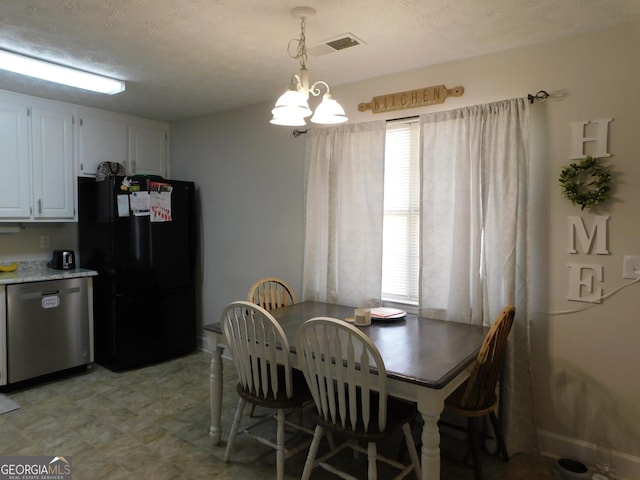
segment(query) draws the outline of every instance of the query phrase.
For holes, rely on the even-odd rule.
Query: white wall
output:
[[[303,180],[304,135],[295,139],[289,130],[269,125],[269,109],[248,108],[220,114],[178,122],[171,125],[172,178],[195,180],[199,205],[202,303],[199,307],[201,324],[217,321],[224,306],[231,301],[245,300],[252,284],[261,277],[274,276],[286,279],[300,291],[302,270]]]
[[[416,70],[331,89],[337,99],[344,105],[352,122],[392,118],[528,95],[543,89],[553,95],[545,103],[533,105],[535,134],[532,197],[536,229],[532,233],[535,303],[531,320],[536,419],[543,451],[551,455],[570,456],[591,463],[593,444],[604,440],[615,449],[614,464],[621,478],[640,478],[640,383],[635,372],[640,356],[636,343],[640,337],[638,315],[640,283],[624,289],[605,302],[581,313],[558,316],[546,312],[583,307],[585,303],[568,301],[568,262],[604,265],[603,291],[606,295],[628,281],[622,279],[622,257],[626,254],[640,255],[638,209],[640,205],[640,92],[639,22],[549,43]],[[225,303],[245,296],[250,285],[262,275],[284,276],[300,292],[303,220],[303,137],[293,138],[290,129],[268,125],[270,106],[266,104],[172,124],[172,176],[194,179],[199,186],[202,223],[202,317],[204,322],[215,320]],[[570,122],[613,117],[610,129],[608,150],[615,179],[614,198],[596,211],[581,211],[562,196],[557,182],[561,168],[569,163]],[[464,96],[447,100],[443,105],[386,114],[358,113],[357,105],[379,95],[440,84],[465,87]],[[568,216],[579,216],[590,226],[596,214],[609,216],[608,255],[569,254]]]
[[[18,225],[20,229],[17,233],[6,233],[0,234],[0,262],[6,263],[15,261],[36,260],[47,260],[51,258],[52,251],[58,249],[70,249],[78,252],[77,231],[77,224],[71,223],[26,223],[10,225]],[[46,236],[49,240],[49,247],[45,248],[40,247],[40,236]],[[7,225],[0,223],[0,227]]]

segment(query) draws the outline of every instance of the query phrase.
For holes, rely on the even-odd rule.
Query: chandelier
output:
[[[313,114],[311,122],[321,124],[335,124],[342,123],[348,120],[342,107],[331,95],[329,85],[323,81],[317,81],[309,85],[309,73],[306,67],[307,55],[305,40],[306,19],[315,16],[315,10],[309,7],[297,7],[291,10],[291,15],[295,18],[299,18],[301,23],[301,31],[300,38],[291,40],[288,47],[289,55],[300,62],[300,68],[299,73],[292,76],[291,83],[286,92],[279,97],[272,112],[273,116],[270,123],[278,125],[291,126],[302,126],[306,125],[305,119]],[[308,100],[310,95],[319,96],[321,92],[320,87],[326,89],[321,102],[313,112],[309,107]],[[291,55],[291,47],[297,43],[295,55]]]

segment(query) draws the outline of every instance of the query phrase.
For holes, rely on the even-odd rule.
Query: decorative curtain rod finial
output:
[[[550,95],[545,91],[543,90],[539,90],[535,95],[529,94],[527,95],[528,101],[532,104],[536,101],[542,102],[547,99]]]

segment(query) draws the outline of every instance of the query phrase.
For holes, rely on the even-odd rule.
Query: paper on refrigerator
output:
[[[172,221],[171,195],[173,187],[169,184],[160,182],[150,182],[150,219],[151,222],[168,222]]]
[[[150,197],[149,192],[141,191],[136,191],[130,193],[129,197],[131,210],[134,216],[148,216],[150,208]]]

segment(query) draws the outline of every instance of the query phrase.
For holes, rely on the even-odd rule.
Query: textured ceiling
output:
[[[290,0],[0,0],[0,48],[11,50],[125,80],[126,92],[113,96],[89,93],[0,71],[0,88],[33,95],[167,121],[196,116],[276,99],[299,66],[287,53],[288,41],[299,37],[299,22],[290,15],[291,7],[307,5],[317,9],[317,16],[307,23],[307,48],[349,32],[366,42],[360,46],[320,56],[309,56],[308,63],[312,82],[321,79],[334,86],[391,73],[546,41],[640,19],[640,2],[635,0],[304,0],[301,4]]]

